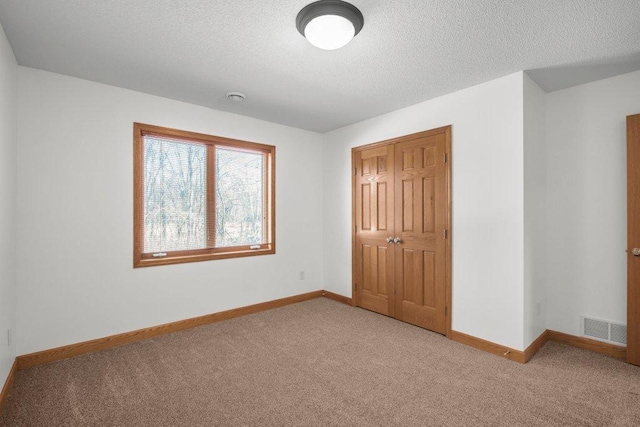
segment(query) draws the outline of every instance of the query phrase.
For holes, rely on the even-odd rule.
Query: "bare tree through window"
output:
[[[216,247],[260,244],[263,240],[264,201],[264,169],[264,158],[262,154],[216,147]]]
[[[206,248],[206,146],[181,142],[153,137],[145,137],[144,145],[144,252],[154,252]]]
[[[134,124],[134,267],[140,267],[217,259],[275,254],[275,146],[137,123]]]

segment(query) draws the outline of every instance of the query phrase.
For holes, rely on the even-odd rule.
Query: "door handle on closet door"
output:
[[[397,237],[396,237],[392,240],[394,244],[400,244],[402,242],[401,238]]]
[[[640,256],[640,248],[633,248],[632,250],[632,254],[635,256]]]

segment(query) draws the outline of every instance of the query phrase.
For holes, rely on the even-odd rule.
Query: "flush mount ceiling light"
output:
[[[303,8],[299,13],[296,19],[296,26],[299,32],[313,45],[321,49],[328,50],[334,50],[342,47],[349,43],[353,37],[359,33],[363,26],[364,20],[362,13],[354,6],[349,3],[339,0],[321,0],[310,4]]]

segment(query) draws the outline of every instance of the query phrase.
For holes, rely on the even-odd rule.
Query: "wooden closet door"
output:
[[[394,145],[386,145],[355,152],[354,159],[355,178],[354,183],[354,213],[355,219],[354,256],[354,281],[356,305],[389,316],[394,316],[395,308],[393,282],[394,274],[394,243],[387,243],[387,238],[392,235],[394,224],[393,194],[394,188]]]
[[[353,247],[353,300],[355,305],[444,334],[450,333],[451,327],[451,252],[449,231],[450,223],[450,166],[448,157],[451,143],[451,127],[444,127],[353,149],[353,216],[354,224]]]
[[[395,249],[395,272],[396,300],[395,317],[400,320],[420,326],[439,333],[446,334],[446,232],[448,203],[446,187],[446,154],[447,132],[441,132],[397,143],[395,149],[395,233],[400,239]]]

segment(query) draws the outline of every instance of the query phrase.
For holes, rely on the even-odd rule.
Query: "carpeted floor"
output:
[[[640,369],[612,358],[550,342],[527,365],[521,365],[448,340],[440,335],[376,314],[321,298],[298,304],[180,332],[19,372],[0,422],[1,426],[242,426],[421,425],[640,425]]]

